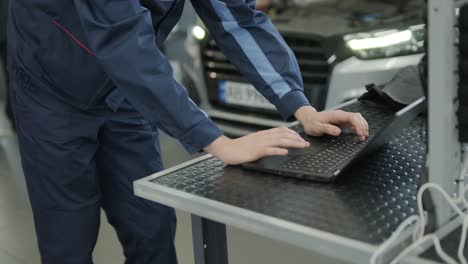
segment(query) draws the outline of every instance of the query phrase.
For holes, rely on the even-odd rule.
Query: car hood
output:
[[[279,30],[283,32],[293,32],[311,34],[327,37],[346,34],[356,32],[360,32],[388,28],[398,28],[423,23],[423,13],[424,3],[420,0],[407,0],[404,8],[400,9],[398,5],[389,3],[384,0],[329,0],[325,2],[311,3],[304,6],[290,7],[278,15],[272,16],[272,20]]]

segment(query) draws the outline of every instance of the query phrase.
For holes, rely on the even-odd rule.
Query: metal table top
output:
[[[345,172],[333,183],[321,183],[276,176],[244,170],[238,167],[225,166],[210,155],[204,156],[135,182],[135,191],[136,195],[204,217],[278,240],[286,242],[324,254],[359,263],[366,263],[378,244],[386,240],[394,229],[408,216],[416,213],[416,194],[425,154],[425,125],[422,117],[418,117],[410,125],[377,152]]]

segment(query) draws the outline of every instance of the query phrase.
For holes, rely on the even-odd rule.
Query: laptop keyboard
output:
[[[340,137],[322,136],[323,142],[318,152],[316,148],[311,152],[305,150],[296,155],[283,165],[283,168],[288,169],[304,171],[310,171],[322,174],[329,174],[337,171],[342,163],[355,156],[361,149],[365,147],[366,143],[376,135],[378,131],[387,126],[394,116],[393,112],[382,108],[365,106],[361,103],[356,103],[342,109],[345,111],[356,112],[360,112],[367,121],[369,125],[369,137],[362,143],[354,134],[348,133],[343,133]],[[302,126],[298,126],[293,128],[306,138],[308,137],[303,130]]]

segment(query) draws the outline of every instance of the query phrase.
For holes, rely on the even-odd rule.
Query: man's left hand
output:
[[[313,136],[320,136],[326,134],[335,136],[339,136],[341,133],[341,127],[349,126],[352,130],[359,138],[362,142],[369,134],[369,128],[367,122],[360,113],[353,113],[340,110],[318,112],[311,106],[303,106],[297,110],[294,114],[296,118],[303,126],[306,133]]]

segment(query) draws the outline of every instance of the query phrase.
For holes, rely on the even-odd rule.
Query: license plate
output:
[[[233,105],[274,110],[276,109],[274,105],[269,102],[264,96],[257,91],[253,85],[246,83],[235,82],[229,81],[219,81],[219,90],[218,97],[220,101],[226,104]]]

